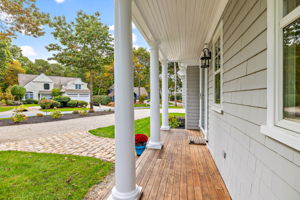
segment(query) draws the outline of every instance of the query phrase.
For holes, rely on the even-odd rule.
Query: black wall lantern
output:
[[[208,68],[210,65],[211,56],[211,52],[208,48],[204,48],[203,51],[203,56],[201,58],[201,68]]]

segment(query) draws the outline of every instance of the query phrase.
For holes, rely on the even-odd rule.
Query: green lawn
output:
[[[1,107],[0,108],[0,112],[3,112],[11,110],[19,106],[3,106]],[[30,107],[39,106],[38,104],[23,104],[22,106],[26,108]]]
[[[182,106],[170,106],[167,108],[174,109],[182,109],[184,107]]]
[[[47,112],[53,112],[54,110],[65,111],[76,111],[74,110],[78,111],[85,110],[89,110],[89,108],[58,108],[56,109],[43,109],[40,111]]]
[[[40,105],[38,104],[23,104],[23,106],[27,108],[30,107],[35,107]]]
[[[135,121],[135,134],[146,134],[148,137],[150,134],[150,117],[145,118],[136,120]],[[92,130],[88,131],[93,135],[101,137],[114,138],[114,125],[106,127],[105,127]],[[169,116],[185,116],[185,113],[169,113]]]
[[[150,107],[150,105],[148,104],[134,104],[134,107]]]
[[[70,200],[75,199],[82,199],[92,186],[100,182],[105,176],[109,174],[113,167],[112,163],[102,161],[98,159],[94,158],[69,155],[48,154],[40,153],[32,153],[11,151],[9,152],[0,152],[0,199],[66,199]]]
[[[8,111],[14,109],[14,106],[2,106],[4,107],[0,107],[0,112],[3,112]]]

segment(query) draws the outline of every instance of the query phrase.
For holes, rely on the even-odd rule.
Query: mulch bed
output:
[[[78,114],[65,114],[59,119],[54,119],[50,116],[37,117],[37,116],[28,117],[27,120],[24,121],[19,123],[14,123],[12,120],[8,119],[0,120],[0,126],[7,126],[16,125],[31,124],[49,122],[60,121],[72,119],[81,118],[85,118],[89,117],[105,115],[111,114],[114,112],[102,111],[100,112],[88,113],[88,114],[83,116]]]

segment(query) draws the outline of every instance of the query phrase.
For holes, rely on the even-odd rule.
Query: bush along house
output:
[[[194,162],[206,165],[205,158],[194,152],[183,153],[193,147],[189,147],[169,156],[163,156],[165,151],[170,151],[169,145],[159,156],[161,162],[146,163],[149,170],[155,167],[147,185],[146,176],[141,180],[140,166],[135,170],[134,143],[134,115],[132,103],[133,74],[132,69],[132,21],[150,46],[150,97],[151,101],[150,136],[145,154],[151,157],[157,154],[146,153],[152,149],[159,151],[163,145],[160,129],[160,78],[162,82],[162,130],[168,130],[168,62],[178,62],[180,66],[180,76],[183,81],[184,103],[186,111],[186,129],[200,129],[207,141],[206,146],[225,184],[231,199],[242,200],[300,200],[300,30],[300,2],[295,0],[153,0],[115,0],[115,103],[116,127],[115,131],[116,143],[116,180],[109,199],[139,199],[142,191],[146,197],[165,198],[167,194],[178,195],[178,199],[184,199],[195,191],[199,191],[195,185],[205,182],[198,187],[205,187],[213,173],[208,173],[209,166],[190,179],[190,173],[202,166],[195,167],[190,171],[184,171]],[[178,153],[184,161],[173,160],[172,168],[180,170],[174,173],[174,183],[158,186],[159,180],[164,181],[166,175],[164,165],[170,159],[175,159]],[[224,199],[220,191],[213,193],[214,185],[206,191],[201,191],[190,199]],[[182,180],[186,180],[169,194],[169,189]],[[160,61],[163,75],[159,74]],[[210,179],[214,184],[216,179]],[[169,137],[176,137],[170,133]],[[182,174],[178,179],[177,174]],[[136,161],[141,165],[142,161]]]
[[[67,77],[53,76],[48,76],[43,73],[39,75],[23,74],[18,74],[18,79],[19,85],[25,87],[26,91],[25,99],[30,99],[39,100],[43,98],[52,99],[51,92],[53,88],[59,88],[61,91],[63,96],[67,96],[74,100],[79,100],[83,101],[90,102],[90,91],[87,86],[87,83],[83,82],[80,78]]]

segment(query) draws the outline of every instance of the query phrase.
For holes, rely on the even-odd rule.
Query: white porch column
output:
[[[168,62],[164,60],[163,62],[162,60],[162,123],[161,130],[170,130],[169,124],[168,121]]]
[[[151,44],[150,45],[150,98],[151,96],[150,103],[150,139],[147,145],[147,148],[157,149],[161,149],[162,148],[162,144],[160,140],[160,104],[159,83],[159,62],[158,43],[156,42]]]
[[[136,186],[136,183],[134,141],[134,119],[133,96],[133,79],[132,56],[132,15],[131,10],[132,0],[115,0],[115,52],[114,57],[115,65],[115,144],[116,148],[115,173],[115,186],[112,190],[112,195],[108,198],[111,200],[138,200],[141,194],[141,187]]]

